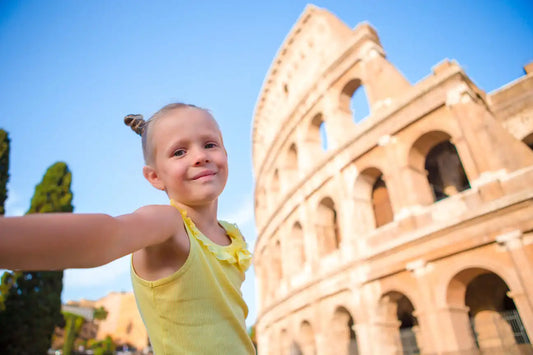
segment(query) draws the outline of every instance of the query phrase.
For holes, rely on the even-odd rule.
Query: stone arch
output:
[[[317,113],[309,122],[305,136],[306,148],[306,154],[310,154],[310,161],[316,161],[317,157],[321,157],[324,153],[323,145],[327,146],[327,142],[323,142],[322,137],[321,130],[324,129],[325,121],[322,113]]]
[[[300,333],[299,340],[300,338],[299,346],[300,354],[305,355],[316,355],[315,334],[313,328],[309,321],[305,320],[300,324]]]
[[[277,239],[274,244],[274,246],[271,252],[272,254],[271,258],[272,262],[272,275],[273,279],[272,280],[272,284],[280,283],[279,282],[283,276],[283,269],[281,253],[281,244],[279,240],[280,239]]]
[[[427,178],[429,183],[432,188],[435,201],[443,199],[461,192],[471,187],[467,177],[463,166],[455,146],[448,140],[436,145],[429,151],[426,157],[425,166],[427,173]]]
[[[341,237],[339,227],[338,215],[335,204],[332,198],[328,197],[324,197],[319,203],[317,207],[315,221],[315,229],[318,241],[319,251],[320,255],[326,255],[338,249],[341,242]]]
[[[443,131],[438,130],[427,132],[419,137],[413,144],[409,150],[408,157],[408,165],[412,173],[412,184],[416,186],[419,194],[418,199],[422,204],[430,204],[439,199],[442,190],[448,189],[448,193],[453,193],[451,186],[458,192],[463,191],[465,186],[470,187],[459,155],[455,147],[451,141],[451,135]],[[460,185],[459,180],[464,176],[465,181]]]
[[[289,335],[287,329],[283,328],[280,332],[279,340],[278,344],[279,346],[279,350],[276,354],[290,354],[290,347],[291,343]]]
[[[450,281],[447,288],[447,298],[448,304],[463,310],[461,317],[455,317],[453,326],[457,329],[467,329],[471,327],[469,342],[483,351],[501,351],[505,353],[518,351],[520,344],[530,344],[529,336],[524,327],[515,303],[511,297],[510,288],[503,278],[496,272],[480,267],[471,267],[456,273]]]
[[[299,272],[306,261],[304,237],[303,228],[299,221],[297,221],[293,224],[290,236],[290,244],[289,242],[290,253],[289,251],[291,266],[292,274]]]
[[[379,227],[392,221],[393,219],[393,212],[386,183],[383,178],[383,174],[381,170],[375,167],[368,167],[359,174],[355,182],[353,199],[358,216],[357,216],[360,232],[367,232],[376,227]]]
[[[381,350],[382,353],[393,353],[416,354],[420,352],[418,345],[417,337],[419,330],[418,325],[418,321],[415,315],[415,309],[410,299],[404,293],[396,291],[389,291],[380,298],[378,305],[378,313],[381,319],[381,331],[383,335],[383,342]]]
[[[297,182],[298,178],[299,165],[298,162],[298,150],[296,144],[292,143],[289,147],[286,153],[284,161],[284,167],[283,171],[285,176],[284,177],[284,181],[285,181],[284,185],[287,190]]]
[[[436,306],[441,308],[448,307],[460,307],[465,304],[463,301],[466,290],[466,284],[472,279],[480,274],[480,270],[484,270],[496,274],[503,279],[513,292],[523,292],[521,284],[516,275],[506,265],[501,263],[493,258],[474,256],[472,255],[462,261],[457,261],[452,264],[447,265],[446,269],[442,271],[441,281],[438,282],[435,290],[436,302]]]
[[[279,204],[280,195],[281,191],[280,184],[279,170],[276,168],[273,173],[272,177],[270,190],[269,194],[271,202],[270,204],[269,202],[269,207],[274,207],[278,202]]]
[[[360,122],[364,118],[370,114],[370,109],[363,83],[360,79],[356,78],[348,81],[343,87],[340,93],[339,104],[339,109],[343,112],[350,114],[355,122]]]
[[[383,178],[383,173],[375,180],[377,181],[373,184],[371,197],[374,215],[375,223],[376,228],[392,222],[394,218],[390,199],[387,186]]]
[[[329,343],[331,354],[348,355],[357,355],[358,353],[357,339],[354,327],[354,319],[348,310],[344,306],[339,306],[335,309],[331,325],[331,337]]]

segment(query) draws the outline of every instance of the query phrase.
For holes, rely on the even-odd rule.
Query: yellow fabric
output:
[[[251,255],[246,249],[246,245],[238,228],[234,225],[221,221],[220,223],[225,229],[231,240],[231,244],[227,246],[217,245],[201,233],[182,210],[181,212],[190,242],[190,250],[186,261],[180,269],[170,276],[154,281],[148,281],[140,278],[135,272],[133,262],[131,266],[132,284],[138,307],[148,332],[155,355],[194,354],[256,354],[245,327],[245,319],[248,313],[248,309],[242,297],[240,288],[245,276],[244,273],[250,264]]]

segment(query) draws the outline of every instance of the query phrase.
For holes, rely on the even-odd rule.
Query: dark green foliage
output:
[[[68,312],[64,312],[63,314],[65,321],[65,336],[63,348],[63,355],[71,355],[75,340],[78,336],[82,327],[85,322],[85,320],[82,316],[74,314]]]
[[[94,355],[111,355],[115,353],[116,346],[115,345],[111,337],[108,335],[103,341],[95,342],[91,347],[94,351]]]
[[[16,278],[5,299],[5,310],[0,312],[0,348],[3,354],[46,354],[51,344],[51,339],[55,326],[62,326],[64,322],[61,312],[62,271],[34,271],[30,272],[23,272]],[[73,212],[72,199],[72,194],[70,190],[71,174],[66,164],[61,162],[51,166],[45,174],[41,183],[37,185],[28,213],[67,212]]]
[[[5,211],[4,204],[7,198],[7,188],[6,188],[9,177],[8,170],[9,172],[9,155],[10,149],[8,133],[4,130],[0,128],[0,215],[4,215]]]
[[[49,167],[43,178],[42,182],[36,186],[35,192],[32,198],[30,209],[26,214],[35,213],[64,212],[73,212],[72,199],[72,194],[70,190],[71,178],[71,174],[66,164],[62,162],[59,162]]]
[[[5,209],[4,205],[7,198],[7,184],[9,177],[9,154],[10,148],[8,135],[6,131],[0,128],[0,216],[5,215]],[[0,281],[0,312],[5,308],[4,302],[8,292],[14,282],[15,276],[13,273],[4,272]]]
[[[57,272],[23,272],[21,276],[17,278],[15,286],[11,288],[5,303],[6,308],[0,315],[0,346],[3,354],[45,354],[50,347],[52,334],[56,325],[61,325],[62,319],[60,311],[61,304],[60,299],[60,292],[62,288],[62,279],[58,277]]]
[[[16,282],[16,281],[19,275],[20,277],[21,272],[13,272],[5,271],[2,275],[1,279],[0,280],[0,312],[4,310],[5,310],[5,300],[6,300],[10,290]]]
[[[94,319],[99,320],[104,320],[107,318],[108,312],[105,308],[101,306],[102,307],[96,308],[93,315]]]
[[[85,318],[79,315],[68,312],[62,312],[65,320],[65,332],[63,348],[63,355],[72,355],[72,350],[77,339],[83,326],[86,322]],[[93,315],[93,320],[105,320],[108,314],[107,310],[102,306],[94,310]],[[101,350],[103,351],[107,349],[107,337],[106,340],[98,342],[92,341],[91,349],[103,348]],[[95,354],[97,353],[95,350]]]

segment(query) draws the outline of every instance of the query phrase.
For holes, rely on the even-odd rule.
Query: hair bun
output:
[[[129,114],[124,117],[124,123],[128,126],[136,133],[142,136],[146,122],[143,118],[143,115],[139,114]]]

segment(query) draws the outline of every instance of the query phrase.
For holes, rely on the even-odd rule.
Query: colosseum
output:
[[[288,35],[271,66],[258,99],[253,124],[253,166],[256,180],[255,207],[258,236],[255,248],[255,262],[259,299],[256,329],[259,354],[532,354],[533,326],[533,63],[525,66],[525,75],[489,94],[478,88],[455,61],[445,60],[435,65],[426,77],[412,85],[386,57],[375,29],[365,22],[351,29],[326,10],[308,5]],[[364,91],[370,112],[364,119],[353,119],[352,98]]]

